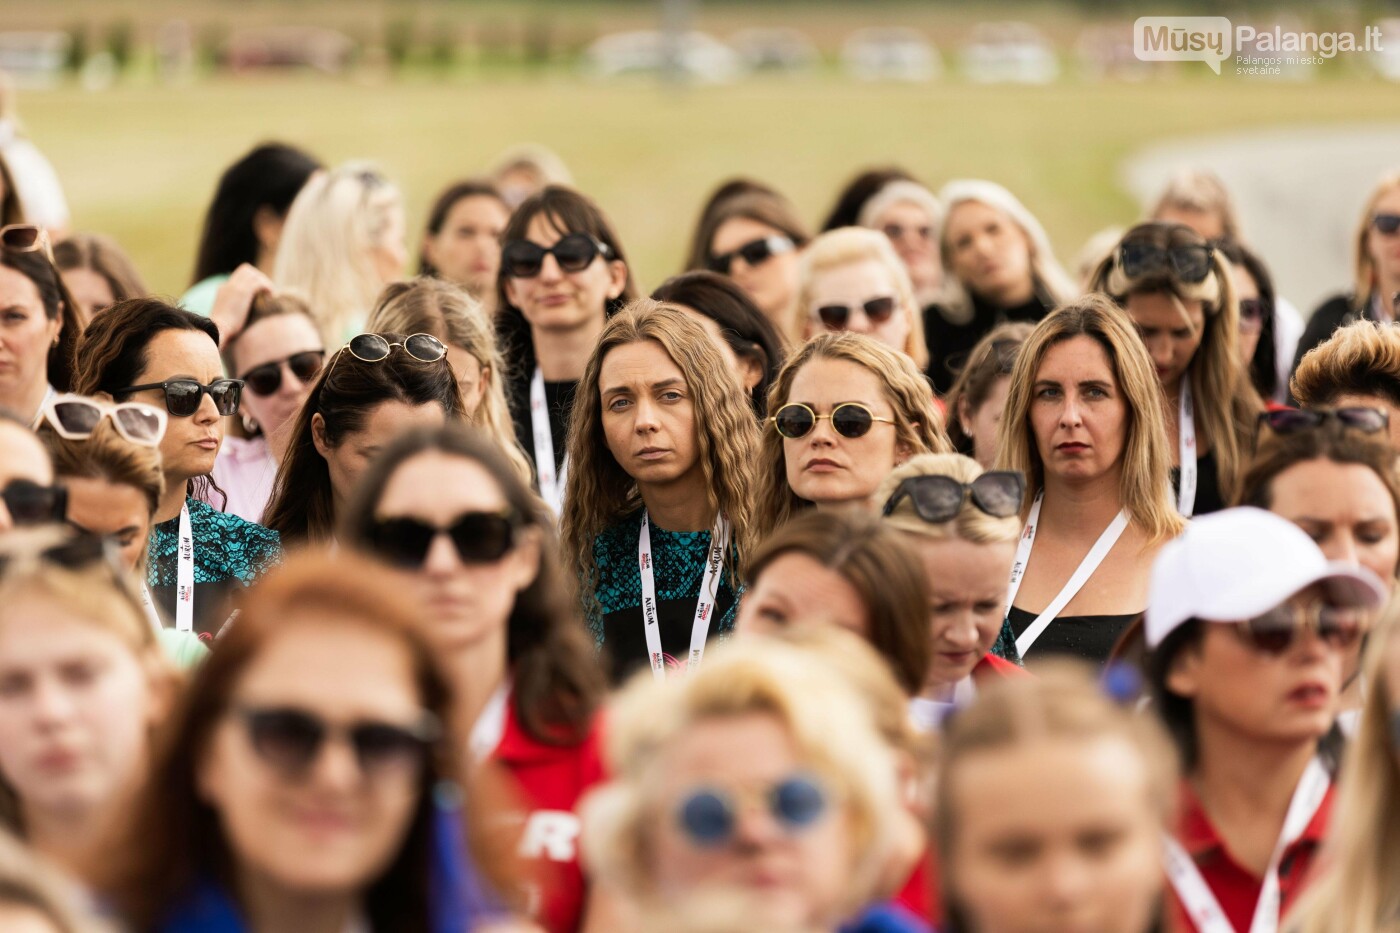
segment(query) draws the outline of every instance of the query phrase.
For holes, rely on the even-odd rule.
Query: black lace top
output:
[[[186,502],[189,511],[194,548],[194,628],[202,640],[211,640],[227,618],[226,597],[235,586],[247,586],[281,560],[282,552],[278,533],[233,514],[218,511],[205,502],[190,498]],[[171,619],[175,618],[178,557],[179,516],[154,526],[149,540],[148,583],[155,601]]]

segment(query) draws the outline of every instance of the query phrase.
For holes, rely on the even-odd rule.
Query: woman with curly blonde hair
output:
[[[367,325],[370,333],[427,333],[439,339],[447,347],[447,356],[462,392],[467,422],[489,434],[527,484],[533,476],[529,462],[517,440],[505,396],[504,363],[495,338],[494,329],[482,303],[462,287],[438,278],[423,277],[388,285],[380,295]]]
[[[1178,509],[1184,517],[1216,511],[1237,497],[1256,418],[1263,405],[1239,360],[1239,308],[1231,273],[1224,254],[1189,227],[1151,221],[1131,228],[1095,271],[1089,290],[1107,294],[1127,313],[1149,353],[1165,398],[1168,435],[1174,444]]]
[[[580,586],[584,611],[599,647],[606,647],[618,678],[645,664],[659,680],[678,658],[690,669],[700,662],[708,637],[732,630],[741,586],[737,568],[758,542],[755,506],[757,431],[746,394],[703,328],[678,307],[639,298],[607,323],[576,392],[568,443],[570,465],[561,524],[565,556]]]
[[[897,465],[917,454],[951,452],[952,448],[934,405],[929,385],[910,358],[863,334],[831,333],[816,336],[788,359],[769,392],[769,417],[762,432],[759,529],[765,535],[805,508],[868,508],[881,481]]]
[[[1126,315],[1103,295],[1090,295],[1055,311],[1037,326],[1018,353],[1004,416],[999,426],[997,469],[1019,471],[1027,481],[1022,515],[1028,522],[1017,549],[1008,596],[1008,618],[1021,658],[1036,644],[1036,657],[1065,653],[1100,664],[1107,659],[1117,636],[1146,606],[1150,561],[1162,544],[1182,531],[1183,522],[1170,496],[1168,478],[1171,462],[1160,390],[1153,364]]]

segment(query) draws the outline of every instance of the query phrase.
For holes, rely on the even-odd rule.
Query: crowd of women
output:
[[[4,930],[307,933],[977,931],[981,933],[1351,933],[1400,929],[1400,608],[1386,608],[1400,571],[1400,173],[1380,180],[1356,225],[1354,283],[1303,321],[1244,238],[1227,191],[1211,174],[1182,172],[1142,222],[1095,237],[1067,273],[1031,210],[994,181],[952,180],[936,191],[897,167],[862,171],[839,195],[820,233],[771,185],[730,179],[703,203],[683,270],[645,293],[618,230],[547,150],[520,148],[489,174],[448,185],[411,238],[399,188],[368,162],[327,167],[294,146],[266,143],[226,168],[209,203],[190,289],[176,301],[151,294],[117,242],[27,221],[12,169],[0,171],[0,922]]]

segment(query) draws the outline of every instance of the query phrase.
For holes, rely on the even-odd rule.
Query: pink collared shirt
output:
[[[271,495],[277,472],[277,465],[268,448],[265,438],[260,436],[253,438],[225,437],[212,472],[213,481],[228,497],[223,511],[237,515],[249,521],[261,524],[263,513]]]

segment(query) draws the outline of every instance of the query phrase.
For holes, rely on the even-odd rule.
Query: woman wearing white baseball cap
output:
[[[1235,508],[1199,518],[1160,552],[1153,567],[1145,623],[1147,670],[1156,708],[1176,741],[1184,766],[1182,818],[1176,834],[1166,840],[1166,867],[1180,929],[1209,933],[1272,933],[1304,884],[1330,815],[1337,734],[1333,726],[1346,651],[1361,637],[1385,592],[1379,580],[1366,569],[1328,560],[1306,533],[1282,517],[1254,508]]]

